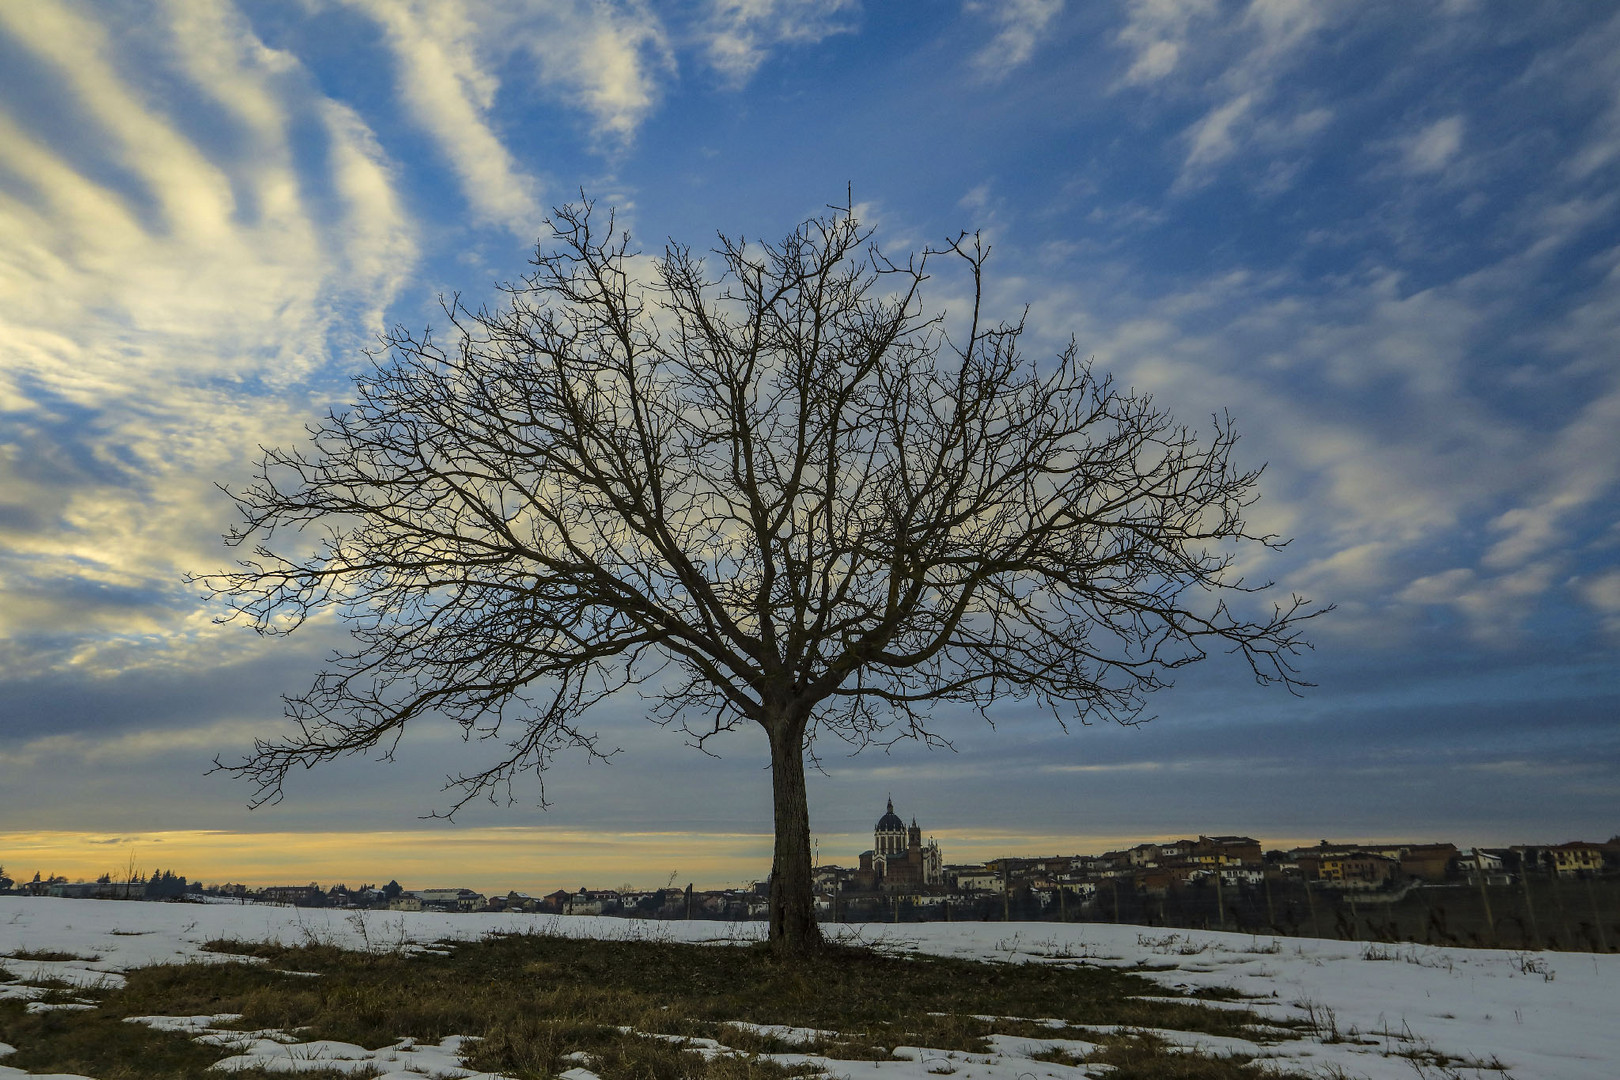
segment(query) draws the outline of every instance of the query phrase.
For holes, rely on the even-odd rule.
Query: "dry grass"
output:
[[[784,962],[760,946],[691,945],[640,940],[600,941],[521,934],[450,946],[440,953],[354,952],[319,943],[297,946],[212,942],[209,947],[255,961],[161,965],[129,972],[125,987],[98,992],[95,1011],[24,1016],[19,1007],[0,1010],[0,1038],[22,1051],[6,1063],[36,1071],[77,1071],[106,1080],[202,1076],[226,1051],[121,1020],[126,1016],[238,1013],[242,1029],[276,1028],[377,1049],[407,1036],[431,1042],[452,1035],[474,1035],[468,1066],[538,1080],[583,1064],[605,1080],[788,1080],[816,1069],[772,1060],[772,1054],[810,1054],[844,1060],[889,1058],[897,1045],[986,1053],[990,1034],[1108,1041],[1100,1061],[1117,1067],[1120,1080],[1136,1076],[1254,1077],[1269,1074],[1253,1062],[1186,1053],[1140,1038],[1106,1040],[1088,1033],[1086,1025],[1122,1025],[1254,1038],[1259,1018],[1241,1010],[1204,1008],[1194,1000],[1148,1001],[1166,991],[1137,974],[1081,964],[995,964],[837,948],[805,960]],[[734,1026],[730,1021],[816,1029],[827,1034],[803,1042]],[[1011,1017],[1050,1018],[1064,1022],[1056,1027]],[[718,1053],[696,1040],[716,1040],[729,1050]]]
[[[2,958],[20,961],[64,962],[98,962],[102,957],[95,955],[84,955],[54,950],[29,950],[25,949],[6,954],[0,954]]]
[[[1296,1072],[1280,1070],[1272,1063],[1246,1055],[1191,1053],[1151,1032],[1127,1030],[1090,1036],[1090,1041],[1100,1044],[1096,1050],[1087,1054],[1076,1054],[1064,1049],[1055,1049],[1031,1055],[1037,1060],[1069,1065],[1110,1065],[1109,1080],[1251,1080],[1294,1077]]]

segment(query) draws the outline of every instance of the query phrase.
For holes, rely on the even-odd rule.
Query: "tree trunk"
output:
[[[802,725],[785,718],[768,730],[771,744],[775,834],[775,850],[770,883],[769,912],[771,946],[779,953],[801,953],[818,947],[823,941],[814,916],[813,877],[804,764]]]

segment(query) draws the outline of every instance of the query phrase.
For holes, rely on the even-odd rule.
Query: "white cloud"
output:
[[[1485,553],[1484,565],[1495,568],[1513,568],[1567,543],[1569,523],[1582,512],[1604,501],[1620,484],[1620,382],[1579,409],[1536,458],[1537,483],[1528,499],[1492,520],[1492,531],[1504,535]]]
[[[473,37],[479,25],[465,5],[454,0],[430,4],[408,3],[397,0],[348,0],[379,22],[396,62],[396,88],[416,119],[437,141],[458,176],[464,194],[479,220],[509,228],[516,236],[534,236],[543,216],[537,201],[537,182],[518,165],[487,120],[499,82],[484,64]]]
[[[543,215],[541,183],[506,143],[493,118],[504,72],[518,71],[587,116],[592,137],[607,150],[626,144],[659,101],[660,81],[675,68],[661,21],[638,3],[595,3],[588,0],[336,0],[364,12],[382,27],[395,60],[397,90],[417,122],[434,138],[452,168],[477,219],[529,240],[538,232]]]
[[[1187,133],[1188,151],[1184,164],[1184,174],[1216,165],[1232,155],[1239,145],[1241,127],[1254,104],[1253,93],[1244,93],[1219,106],[1190,128]]]
[[[1604,627],[1611,634],[1620,636],[1620,568],[1578,579],[1574,584],[1582,600],[1597,612]]]
[[[662,23],[642,5],[634,3],[615,5],[574,0],[545,4],[519,3],[502,18],[489,16],[489,24],[502,27],[502,39],[523,49],[538,62],[538,80],[559,91],[571,104],[592,116],[594,135],[605,143],[622,144],[630,140],[659,101],[661,81],[674,73],[674,61]]]
[[[1216,12],[1215,0],[1132,0],[1127,6],[1128,14],[1126,24],[1116,37],[1116,43],[1133,53],[1131,65],[1121,80],[1122,85],[1143,85],[1160,81],[1171,74],[1183,57],[1196,21]]]
[[[1395,598],[1409,604],[1452,607],[1468,618],[1470,630],[1477,639],[1505,644],[1512,641],[1518,628],[1529,616],[1535,605],[1554,583],[1558,567],[1552,562],[1541,562],[1522,567],[1509,573],[1494,575],[1481,574],[1470,568],[1457,568],[1415,579]]]
[[[710,0],[702,32],[709,64],[735,86],[745,83],[777,46],[814,44],[832,35],[853,31],[857,0]]]
[[[1346,6],[1331,0],[1250,0],[1239,16],[1224,15],[1214,0],[1136,0],[1127,6],[1125,21],[1114,42],[1127,53],[1131,62],[1113,89],[1136,88],[1207,102],[1202,115],[1180,133],[1184,161],[1173,190],[1185,191],[1207,182],[1226,162],[1253,149],[1274,155],[1303,146],[1325,129],[1333,113],[1317,104],[1278,97],[1277,82],[1304,63],[1314,39],[1339,19]],[[1298,167],[1276,163],[1262,184],[1273,193],[1289,186]]]
[[[320,107],[330,140],[330,165],[334,187],[344,201],[345,212],[337,227],[341,232],[340,250],[345,252],[349,279],[354,282],[360,295],[370,299],[365,321],[373,332],[382,330],[383,308],[398,292],[416,263],[417,248],[414,233],[397,195],[393,165],[382,151],[372,131],[352,108],[328,99]]]
[[[993,4],[971,0],[965,6],[966,10],[987,15],[999,28],[995,36],[974,55],[971,62],[982,78],[993,81],[1000,80],[1031,59],[1044,33],[1064,7],[1064,0],[999,0]]]
[[[67,758],[84,763],[132,763],[170,755],[183,754],[189,757],[249,743],[255,737],[265,737],[266,725],[262,718],[220,721],[201,726],[144,730],[109,736],[98,734],[93,737],[77,734],[50,735],[30,740],[11,750],[0,750],[0,767],[24,768],[36,766],[48,758]]]
[[[1600,109],[1582,136],[1581,144],[1565,164],[1564,173],[1577,180],[1585,180],[1620,160],[1620,14],[1615,14],[1605,23],[1582,34],[1566,50],[1550,51],[1537,59],[1531,69],[1555,93],[1574,93],[1600,101]]]
[[[958,200],[957,206],[963,209],[971,211],[983,211],[989,206],[991,195],[991,181],[984,181],[972,188]]]
[[[1332,4],[1316,0],[1251,0],[1243,21],[1258,32],[1258,41],[1243,63],[1252,70],[1249,79],[1261,80],[1285,62],[1297,62],[1302,48],[1330,20]]]
[[[12,181],[0,190],[0,333],[9,345],[0,398],[28,406],[0,432],[0,481],[12,510],[0,523],[0,572],[15,603],[6,605],[0,638],[102,636],[151,644],[174,634],[176,648],[199,633],[178,583],[182,571],[213,565],[227,508],[211,482],[239,475],[259,443],[294,441],[311,406],[297,387],[327,363],[333,336],[378,320],[416,259],[412,224],[400,208],[390,166],[368,128],[351,110],[321,97],[295,59],[265,47],[225,5],[177,1],[116,39],[76,7],[44,0],[24,6],[0,5],[3,29],[60,83],[60,102],[83,141],[45,139],[18,117],[0,110],[0,164]],[[217,110],[204,142],[167,103],[200,100]],[[301,173],[289,134],[296,123],[316,137],[304,146],[327,175]],[[271,398],[243,388],[262,381],[285,389]],[[29,583],[74,583],[54,598]],[[121,72],[140,71],[140,90]],[[101,659],[78,655],[93,671]]]
[[[1415,173],[1433,173],[1442,170],[1454,159],[1462,146],[1464,122],[1460,115],[1452,115],[1434,122],[1403,141],[1402,147],[1404,164],[1408,171]]]
[[[1498,252],[1470,273],[1416,289],[1397,265],[1369,265],[1330,281],[1306,281],[1290,270],[1217,272],[1174,293],[1134,296],[1110,269],[1088,281],[1048,284],[1034,278],[997,284],[998,297],[1033,301],[1030,325],[1077,329],[1082,348],[1124,384],[1151,391],[1174,415],[1191,421],[1219,406],[1231,406],[1243,433],[1243,460],[1270,463],[1254,518],[1261,528],[1298,538],[1283,560],[1254,560],[1238,568],[1259,578],[1283,572],[1283,585],[1342,606],[1323,634],[1348,621],[1391,637],[1419,624],[1424,606],[1454,610],[1477,638],[1504,646],[1526,619],[1565,599],[1564,584],[1583,560],[1584,539],[1613,521],[1605,511],[1620,488],[1620,383],[1609,360],[1620,325],[1620,248],[1586,264],[1611,271],[1561,318],[1547,314],[1541,290],[1563,273],[1554,255],[1613,216],[1613,208],[1586,199],[1577,207],[1537,194],[1520,214],[1503,218],[1518,249]],[[1538,407],[1528,411],[1502,387],[1496,355],[1507,334]],[[1610,595],[1605,584],[1576,586],[1585,602]]]

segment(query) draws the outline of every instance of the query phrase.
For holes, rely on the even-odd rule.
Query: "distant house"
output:
[[[89,899],[94,897],[94,890],[99,887],[97,882],[73,882],[61,881],[49,883],[45,893],[51,897]]]
[[[1134,876],[1135,887],[1140,891],[1151,896],[1165,896],[1174,888],[1185,882],[1187,871],[1183,868],[1171,868],[1145,867]]]
[[[956,888],[962,892],[1002,891],[1003,887],[1003,880],[1000,875],[985,870],[981,868],[977,871],[969,871],[958,874],[956,878]]]
[[[1064,885],[1070,895],[1082,901],[1088,901],[1095,897],[1097,889],[1096,882],[1087,881]]]
[[[421,903],[420,910],[429,911],[468,912],[478,910],[487,906],[487,898],[482,894],[468,888],[436,888],[432,889],[409,890],[409,894],[415,896]]]
[[[544,898],[548,907],[562,914],[583,915],[598,915],[615,911],[621,907],[621,897],[616,890],[592,890],[582,887],[577,891],[571,893],[565,890],[550,894]]]
[[[1399,856],[1401,871],[1409,876],[1432,882],[1444,881],[1459,853],[1454,844],[1448,843],[1415,844],[1407,848]]]
[[[67,898],[134,900],[146,898],[146,883],[142,881],[113,882],[107,881],[85,882],[68,882],[63,879],[54,879],[46,886],[45,895]]]
[[[326,903],[326,893],[314,882],[304,886],[280,886],[266,887],[260,890],[259,898],[262,902],[305,907],[320,907]]]
[[[1550,856],[1554,872],[1561,877],[1594,875],[1603,869],[1604,861],[1604,844],[1575,841],[1562,844],[1545,849]]]
[[[1126,855],[1129,865],[1135,868],[1144,868],[1158,865],[1161,855],[1161,848],[1158,844],[1144,843],[1135,846],[1127,850]]]
[[[814,868],[813,890],[815,895],[829,898],[857,888],[855,883],[856,873],[849,868],[835,865],[824,865]],[[867,875],[869,886],[874,875],[869,871]],[[829,901],[829,911],[832,906]]]
[[[266,902],[315,907],[322,906],[325,901],[325,894],[316,883],[311,883],[305,886],[266,887],[260,891],[260,899]]]
[[[1201,836],[1191,846],[1190,857],[1203,864],[1219,866],[1236,865],[1259,866],[1262,862],[1262,849],[1258,840],[1243,836]]]
[[[1455,864],[1460,872],[1465,875],[1470,883],[1503,884],[1511,882],[1511,876],[1505,872],[1503,853],[1479,848],[1474,848],[1460,852]]]
[[[510,891],[505,897],[492,898],[489,907],[507,911],[534,912],[542,909],[545,905],[545,899],[514,891]]]
[[[1258,886],[1264,883],[1265,873],[1263,868],[1256,866],[1247,866],[1240,865],[1220,867],[1219,873],[1222,883],[1231,886]]]
[[[1298,851],[1295,859],[1307,880],[1315,880],[1331,888],[1366,889],[1379,887],[1390,880],[1399,868],[1399,861],[1388,856],[1356,849],[1338,850],[1317,848]]]
[[[36,872],[34,880],[17,886],[17,891],[34,896],[45,896],[50,895],[50,888],[58,884],[64,884],[68,880],[64,877],[54,876],[42,880],[40,875]]]

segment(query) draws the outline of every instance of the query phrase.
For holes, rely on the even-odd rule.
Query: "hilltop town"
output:
[[[814,878],[818,916],[826,921],[1025,920],[1101,921],[1256,930],[1274,933],[1610,949],[1609,930],[1620,893],[1620,835],[1608,840],[1461,848],[1450,842],[1333,842],[1269,851],[1252,836],[1217,835],[1141,844],[1093,855],[1008,856],[971,864],[946,863],[940,844],[897,814],[891,800],[873,829],[873,843],[851,866],[821,865]],[[33,881],[14,882],[0,874],[0,892],[93,899],[162,899],[439,912],[509,911],[559,915],[612,915],[631,918],[753,920],[767,916],[769,881],[736,888],[563,888],[538,896],[514,890],[490,895],[465,887],[406,888],[393,881],[383,886],[202,884],[166,871],[145,877],[78,882],[35,874]]]

